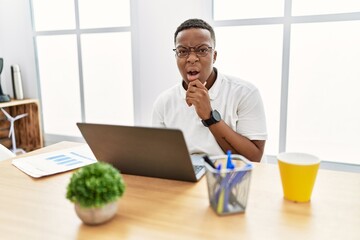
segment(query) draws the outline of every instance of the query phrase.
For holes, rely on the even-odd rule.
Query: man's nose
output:
[[[195,51],[191,50],[193,51],[190,51],[188,56],[187,58],[187,62],[194,63],[192,62],[197,62],[199,59]]]

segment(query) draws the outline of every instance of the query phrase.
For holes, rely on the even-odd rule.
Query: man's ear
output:
[[[217,58],[217,51],[214,51],[213,55],[214,53],[213,58],[213,62],[214,64]]]

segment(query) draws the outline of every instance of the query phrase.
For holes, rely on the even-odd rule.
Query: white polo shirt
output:
[[[258,89],[250,83],[238,78],[223,75],[218,72],[217,78],[215,82],[208,92],[212,109],[216,109],[221,115],[223,121],[235,131],[251,140],[267,140],[266,120],[262,100]],[[189,107],[185,100],[186,91],[181,82],[160,94],[154,104],[152,116],[152,123],[154,127],[174,128],[182,130],[189,150],[190,154],[199,153],[205,153],[209,155],[223,155],[223,151],[208,128],[203,125],[193,106]]]

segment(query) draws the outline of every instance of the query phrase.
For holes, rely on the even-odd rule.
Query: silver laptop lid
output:
[[[177,129],[168,129],[144,127],[83,123],[76,123],[84,138],[98,160],[110,163],[124,174],[128,174],[177,180],[194,182],[201,178],[205,172],[203,168],[196,176],[182,132]]]

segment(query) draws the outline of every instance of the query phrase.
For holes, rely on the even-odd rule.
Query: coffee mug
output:
[[[296,202],[306,202],[310,201],[312,192],[320,163],[320,159],[313,155],[305,153],[286,152],[278,154],[277,156],[284,196],[285,199]]]

